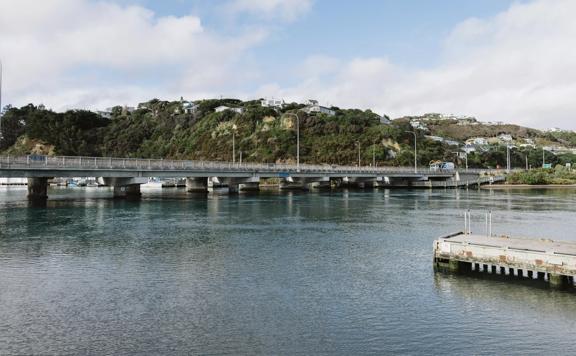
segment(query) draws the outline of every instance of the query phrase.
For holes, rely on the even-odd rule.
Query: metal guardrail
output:
[[[0,156],[0,169],[64,169],[101,170],[176,171],[213,171],[240,172],[273,172],[328,173],[365,173],[369,174],[390,173],[411,173],[427,175],[442,175],[454,173],[455,170],[421,169],[414,173],[414,167],[377,167],[365,166],[359,167],[355,166],[323,165],[300,164],[300,166],[285,164],[239,163],[207,161],[179,160],[126,158],[98,157],[60,156],[27,155],[29,156]],[[465,170],[459,169],[458,173],[492,173],[500,171],[485,169],[471,169]]]

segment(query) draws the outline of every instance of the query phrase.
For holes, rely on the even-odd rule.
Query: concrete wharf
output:
[[[534,239],[514,238],[506,236],[484,236],[461,232],[442,237],[434,241],[434,270],[461,273],[483,273],[546,282],[551,287],[562,289],[569,288],[574,288],[574,276],[576,276],[576,242],[555,241],[547,239]]]

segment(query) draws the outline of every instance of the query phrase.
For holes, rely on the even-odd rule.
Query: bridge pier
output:
[[[280,183],[279,188],[282,190],[299,190],[322,189],[331,189],[331,182],[330,177],[326,176],[322,177],[287,177],[283,179]]]
[[[208,190],[208,177],[189,177],[187,178],[186,179],[186,188],[187,192],[207,192]]]
[[[228,178],[217,178],[218,181],[228,186],[228,191],[233,194],[238,193],[242,191],[258,191],[259,187],[260,177],[252,177],[242,178],[230,177]]]
[[[112,178],[106,177],[102,179],[103,183],[108,186],[113,186],[113,194],[114,198],[122,199],[126,198],[133,199],[139,198],[141,196],[140,185],[148,182],[148,178],[143,177],[125,178]]]
[[[377,178],[375,177],[344,177],[343,180],[344,185],[345,185],[352,188],[357,188],[362,189],[373,188],[378,185],[377,184]]]
[[[130,185],[114,186],[113,191],[114,189],[114,198],[117,199],[125,199],[123,198],[132,199],[136,199],[140,197],[141,195],[140,184],[132,184]]]
[[[47,194],[48,182],[49,177],[36,177],[27,179],[28,183],[27,187],[28,189],[28,195],[27,193],[28,200],[35,201],[40,201],[47,200],[48,196]]]

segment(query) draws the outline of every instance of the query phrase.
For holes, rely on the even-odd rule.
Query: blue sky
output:
[[[224,95],[242,98],[277,97],[298,101],[313,97],[325,103],[345,107],[369,108],[393,116],[437,112],[476,116],[483,121],[505,121],[540,127],[553,125],[571,129],[576,104],[572,103],[576,88],[571,68],[576,56],[571,48],[576,28],[570,14],[576,11],[575,2],[570,0],[409,0],[403,1],[381,0],[346,1],[324,0],[46,0],[40,3],[33,0],[0,0],[0,53],[5,69],[4,101],[17,105],[41,102],[57,110],[81,107],[95,109],[117,104],[133,104],[155,97],[172,100],[183,96],[194,99]]]

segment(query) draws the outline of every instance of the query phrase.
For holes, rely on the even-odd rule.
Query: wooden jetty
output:
[[[497,236],[472,234],[468,232],[459,232],[447,236],[441,237],[434,241],[434,264],[435,270],[462,273],[479,272],[525,279],[540,280],[548,283],[551,287],[563,289],[567,287],[574,287],[574,276],[576,276],[576,242],[564,242],[545,239],[534,239],[514,238],[506,236]]]

